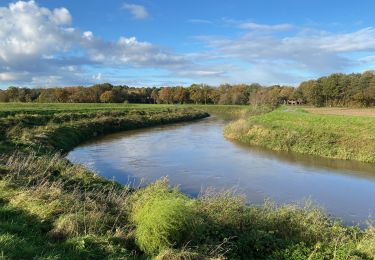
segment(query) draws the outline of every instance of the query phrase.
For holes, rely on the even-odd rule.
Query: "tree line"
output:
[[[90,87],[78,86],[74,87],[36,88],[10,87],[5,90],[0,90],[0,102],[13,102],[70,103],[139,103],[180,104],[190,103],[197,104],[230,104],[243,105],[248,104],[261,105],[265,104],[275,106],[293,100],[300,103],[318,106],[375,106],[375,73],[369,70],[363,73],[342,74],[338,73],[312,80],[304,81],[297,87],[275,85],[266,87],[256,83],[250,84],[239,84],[233,85],[225,84],[215,87],[204,84],[194,84],[188,87],[177,86],[171,87],[131,87],[124,85],[115,86],[108,83],[94,85]]]

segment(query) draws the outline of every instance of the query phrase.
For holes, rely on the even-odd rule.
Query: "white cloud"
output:
[[[264,31],[280,31],[289,30],[293,28],[293,25],[285,23],[281,24],[270,25],[266,24],[262,24],[250,22],[247,22],[239,24],[239,27],[243,29],[255,30]]]
[[[0,8],[0,81],[7,82],[41,84],[44,79],[46,83],[56,84],[59,80],[63,82],[76,82],[88,84],[93,80],[89,73],[85,73],[82,69],[84,65],[88,65],[116,67],[154,67],[168,69],[175,69],[188,63],[184,56],[176,54],[147,42],[140,42],[134,37],[121,37],[116,41],[107,41],[96,36],[90,31],[80,32],[77,28],[71,27],[72,18],[67,8],[58,8],[51,10],[40,6],[34,1],[19,1]]]
[[[71,20],[69,11],[64,8],[51,10],[38,7],[34,1],[24,2],[20,1],[15,3],[11,3],[8,8],[4,7],[0,8],[0,64],[5,62],[9,65],[22,61],[25,62],[30,58],[34,58],[43,55],[48,55],[57,51],[63,51],[68,48],[71,43],[70,37],[74,37],[74,32],[68,30],[64,26]]]
[[[109,42],[98,38],[94,38],[89,41],[82,41],[82,46],[86,50],[88,58],[95,62],[101,63],[103,64],[117,66],[126,65],[136,67],[154,67],[171,69],[186,65],[188,62],[184,56],[169,52],[153,45],[151,43],[138,41],[135,37],[120,37],[118,41]]]
[[[17,79],[17,75],[14,74],[16,73],[8,72],[2,72],[4,73],[0,73],[0,81],[10,81],[15,80]]]
[[[92,40],[93,38],[93,33],[90,31],[87,31],[83,32],[83,33],[82,37],[88,40]]]
[[[238,73],[235,70],[232,74],[233,81],[238,76],[252,75],[253,79],[260,82],[275,83],[287,82],[294,83],[308,77],[314,77],[336,72],[343,72],[349,69],[355,70],[358,66],[366,63],[370,65],[369,59],[354,58],[354,54],[361,56],[361,54],[368,56],[368,52],[372,53],[375,52],[375,28],[369,27],[357,31],[345,33],[334,33],[305,29],[301,29],[292,35],[283,37],[277,36],[276,31],[265,34],[259,34],[256,32],[247,32],[236,38],[222,37],[198,37],[201,41],[205,42],[211,55],[222,61],[233,62],[234,64],[243,63],[242,68]],[[267,26],[253,26],[262,29],[267,29]]]
[[[123,3],[123,9],[125,9],[129,11],[133,16],[134,18],[139,19],[145,19],[149,17],[149,15],[145,7],[141,5],[125,3],[124,5]]]
[[[57,24],[66,25],[70,24],[72,22],[72,18],[69,11],[65,8],[58,8],[53,10],[53,19]]]
[[[100,81],[102,78],[102,74],[100,73],[98,73],[92,76],[94,77],[91,77],[95,80]]]

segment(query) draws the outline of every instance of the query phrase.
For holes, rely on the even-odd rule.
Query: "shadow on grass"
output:
[[[112,259],[127,259],[132,258],[129,252],[124,249],[120,250],[115,250],[122,247],[119,245],[111,245],[107,239],[87,236],[75,238],[63,241],[54,240],[48,236],[48,231],[51,230],[51,224],[47,222],[42,222],[36,217],[31,215],[24,211],[14,207],[4,200],[0,199],[0,259],[107,259],[108,257]]]

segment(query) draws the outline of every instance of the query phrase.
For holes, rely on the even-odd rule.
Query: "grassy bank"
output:
[[[375,118],[363,116],[339,115],[333,115],[309,113],[302,109],[287,107],[283,107],[271,112],[236,121],[226,127],[224,135],[228,138],[237,140],[247,144],[266,147],[274,150],[291,151],[301,153],[321,156],[329,158],[352,160],[375,163]]]
[[[109,133],[163,124],[194,120],[208,116],[208,114],[200,110],[172,106],[142,105],[113,105],[101,104],[97,105],[89,104],[46,104],[46,105],[34,104],[13,104],[1,105],[0,106],[0,152],[7,152],[15,150],[39,151],[42,153],[60,151],[65,152],[82,142],[93,137]]]
[[[211,114],[227,120],[232,120],[249,117],[249,116],[261,114],[272,111],[272,108],[269,106],[259,106],[239,105],[196,105],[192,106],[188,106],[186,107],[198,109],[207,112]]]
[[[90,108],[76,108],[52,105],[48,110],[33,107],[18,111],[16,107],[3,110],[7,115],[2,117],[2,149],[9,151],[0,155],[0,259],[309,259],[373,259],[375,255],[375,230],[370,227],[366,230],[345,226],[327,216],[320,210],[307,205],[287,205],[279,207],[267,202],[262,207],[246,205],[244,198],[230,193],[206,193],[197,198],[189,198],[174,188],[169,187],[167,180],[161,180],[144,188],[135,190],[100,177],[79,165],[73,165],[59,155],[52,153],[57,150],[67,150],[82,141],[96,135],[114,131],[204,117],[205,113],[187,107],[157,106],[134,106]],[[226,109],[218,106],[217,111]]]

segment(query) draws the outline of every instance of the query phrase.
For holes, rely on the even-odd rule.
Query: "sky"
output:
[[[11,85],[34,87],[89,85],[106,82],[136,86],[189,85],[193,83],[204,83],[212,85],[256,82],[265,85],[279,84],[297,86],[301,81],[334,73],[344,73],[361,72],[375,69],[375,0],[356,1],[318,0],[234,0],[230,1],[218,0],[134,0],[124,1],[114,0],[98,1],[56,0],[8,1],[0,0],[0,89]]]

